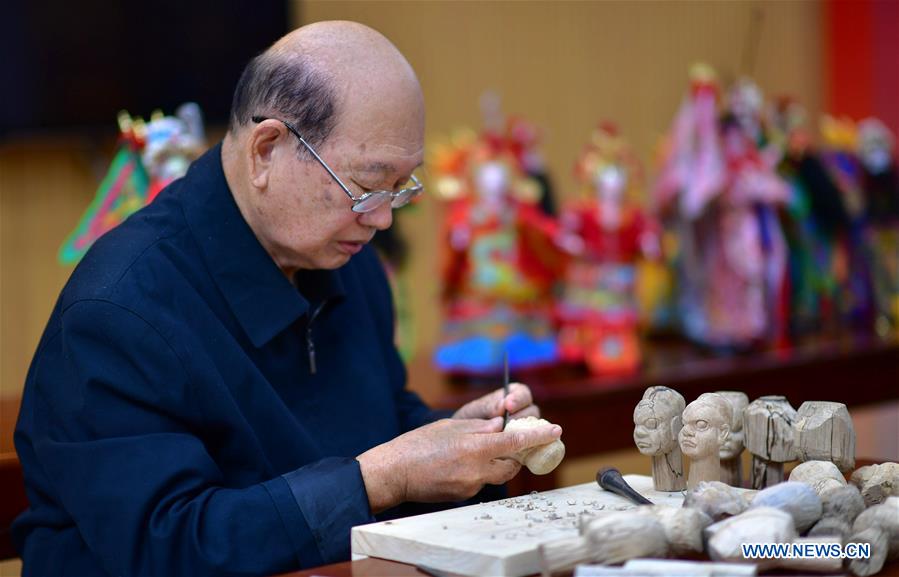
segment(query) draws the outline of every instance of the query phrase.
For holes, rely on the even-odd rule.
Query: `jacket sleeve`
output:
[[[356,460],[327,458],[282,476],[241,488],[226,488],[224,477],[205,444],[215,442],[214,423],[204,422],[189,375],[188,365],[155,329],[131,311],[106,301],[82,301],[65,310],[58,333],[45,343],[31,376],[36,393],[30,416],[34,454],[42,474],[76,524],[84,541],[108,573],[135,575],[197,575],[270,574],[349,558],[349,527],[373,520]]]

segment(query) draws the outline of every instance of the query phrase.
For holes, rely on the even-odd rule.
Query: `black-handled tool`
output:
[[[635,490],[624,480],[620,472],[615,467],[607,467],[602,469],[597,473],[596,478],[597,483],[604,489],[623,497],[638,505],[652,505],[653,503]]]
[[[508,356],[508,351],[504,351],[504,392],[503,403],[505,408],[505,399],[508,397],[510,389],[509,363]],[[503,429],[504,431],[509,419],[509,413],[507,409],[504,409],[503,420]]]

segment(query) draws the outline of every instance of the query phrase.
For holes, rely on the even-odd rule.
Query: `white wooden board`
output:
[[[529,495],[395,520],[354,527],[352,531],[352,553],[430,567],[464,575],[515,577],[540,573],[537,549],[539,544],[577,535],[580,518],[589,519],[610,512],[630,509],[637,507],[622,497],[603,490],[594,482]],[[683,506],[684,492],[658,492],[652,489],[652,477],[626,474],[625,479],[632,487],[658,505]]]

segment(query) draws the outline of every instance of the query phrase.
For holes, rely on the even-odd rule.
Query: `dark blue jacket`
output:
[[[56,304],[29,371],[15,437],[31,507],[14,524],[14,539],[23,557],[25,575],[215,575],[272,573],[348,559],[350,526],[373,521],[355,455],[438,417],[405,387],[405,371],[393,344],[393,312],[388,284],[374,252],[368,247],[337,271],[301,271],[293,284],[281,273],[243,219],[225,182],[218,145],[196,162],[185,177],[167,188],[154,202],[99,240],[77,267]]]

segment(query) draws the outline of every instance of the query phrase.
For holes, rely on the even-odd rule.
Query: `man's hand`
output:
[[[376,513],[406,501],[429,502],[461,500],[473,496],[486,484],[502,484],[514,477],[520,469],[520,464],[510,457],[527,448],[552,442],[561,436],[561,427],[554,425],[507,433],[502,431],[502,419],[498,417],[489,420],[471,419],[444,419],[416,429],[375,447],[357,457],[372,511]]]
[[[503,389],[498,389],[464,405],[452,417],[458,419],[490,419],[498,416],[502,416],[505,410],[509,411],[510,418],[521,418],[530,416],[539,417],[540,413],[539,408],[534,404],[530,390],[526,385],[519,383],[511,383],[509,395],[505,398]]]

